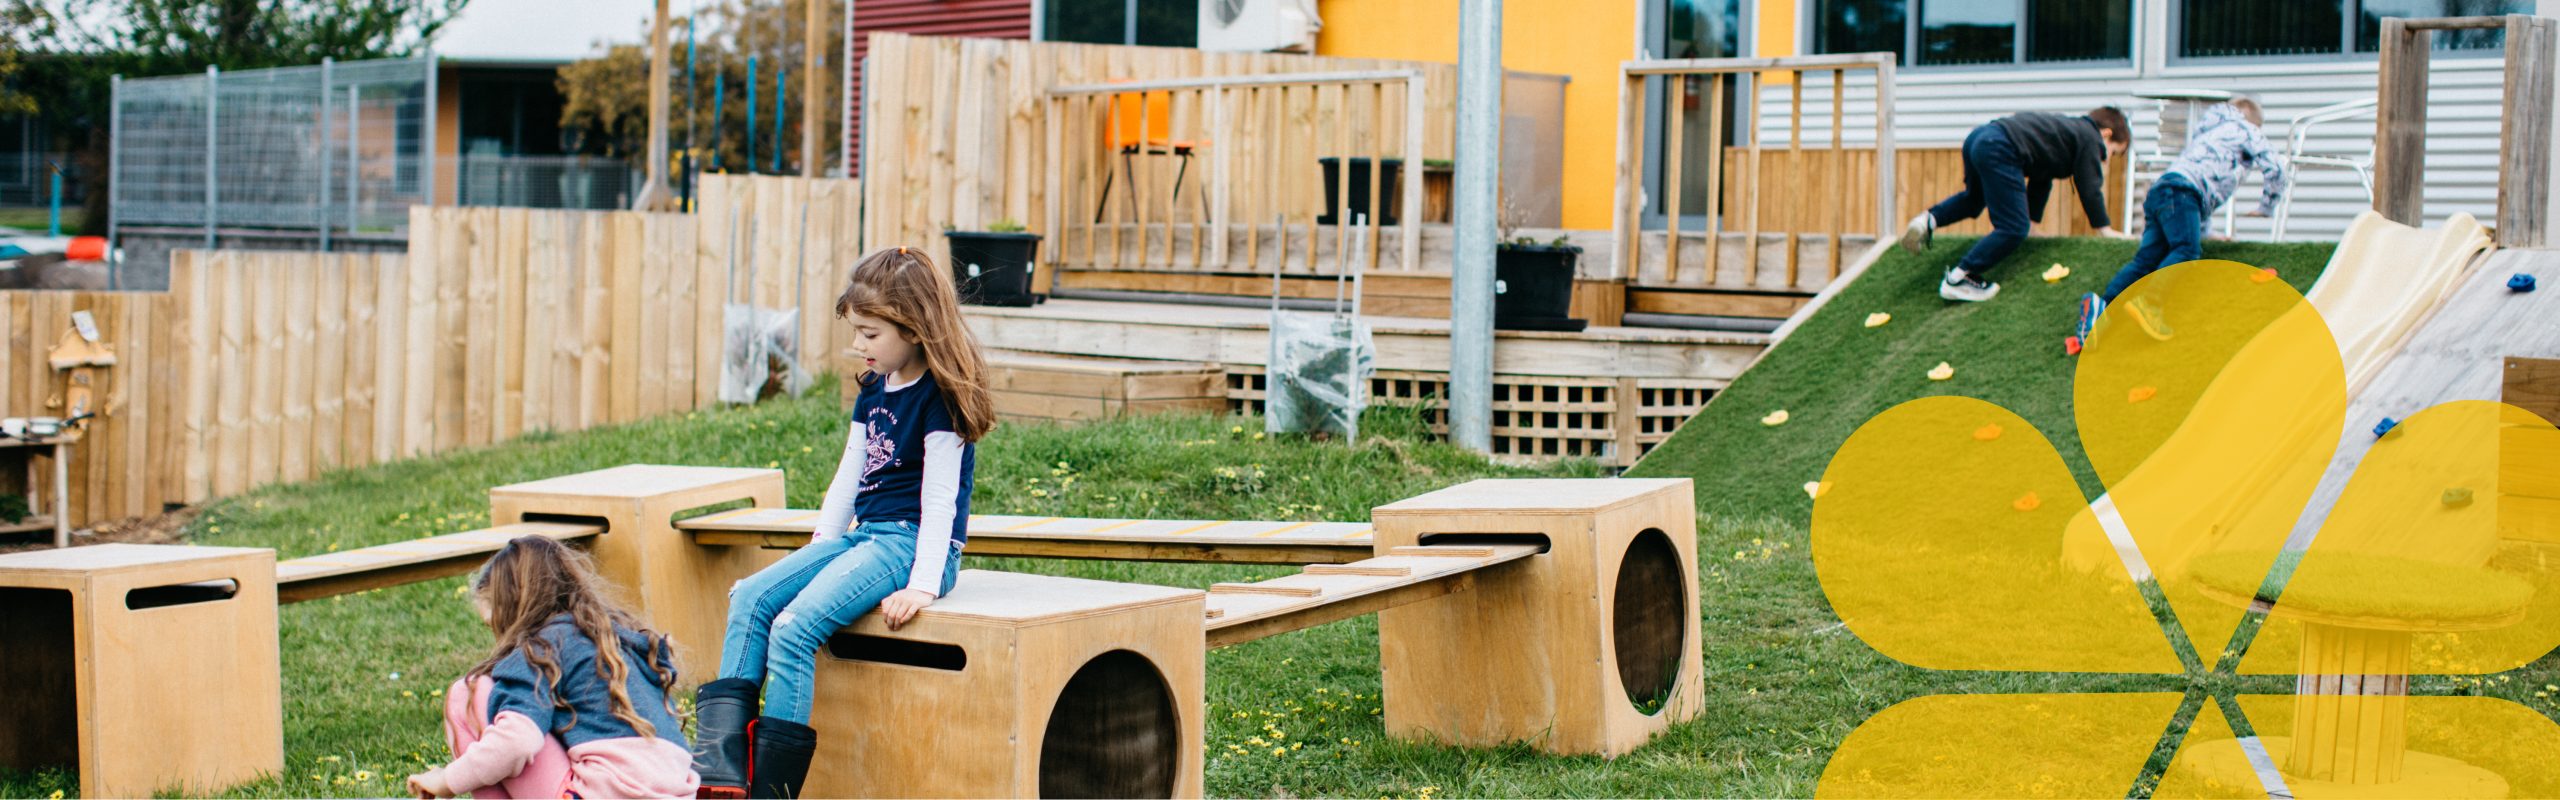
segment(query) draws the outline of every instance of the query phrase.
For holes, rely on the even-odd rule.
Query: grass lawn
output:
[[[1206,788],[1217,796],[1807,796],[1841,738],[1872,713],[1903,700],[1935,692],[2185,691],[2180,676],[2080,676],[1927,671],[1891,662],[1846,632],[1824,601],[1807,554],[1805,482],[1818,475],[1833,449],[1866,417],[1909,397],[1960,392],[2004,404],[2040,426],[2085,477],[2068,421],[2070,363],[2059,349],[2074,295],[2097,287],[2130,252],[2129,242],[2031,240],[2001,299],[1981,306],[1948,306],[1928,286],[1966,241],[1947,239],[1925,258],[1890,256],[1636,470],[1698,480],[1707,713],[1619,760],[1548,756],[1520,746],[1477,750],[1386,740],[1377,714],[1380,688],[1375,618],[1354,619],[1209,653]],[[1428,439],[1409,410],[1372,411],[1359,447],[1257,438],[1258,419],[1154,417],[1075,428],[1017,425],[1001,429],[982,446],[974,511],[1049,515],[1360,520],[1372,506],[1481,476],[1601,476],[1589,462],[1509,469]],[[791,504],[814,508],[840,451],[844,413],[828,398],[676,417],[349,472],[220,501],[193,524],[198,543],[273,546],[287,558],[485,525],[488,486],[631,462],[780,467],[789,471]],[[437,690],[481,655],[489,635],[470,613],[454,578],[283,607],[286,774],[225,790],[231,796],[378,796],[398,792],[405,773],[442,759]],[[971,559],[968,566],[1200,587],[1285,573],[1274,567]],[[2553,673],[2541,667],[2486,679],[2418,678],[2418,691],[2496,693],[2551,714],[2552,700],[2532,695]],[[2213,245],[2207,254],[2276,267],[2304,287],[2328,256],[2323,246]],[[0,773],[0,797],[77,791],[69,774]],[[2030,274],[2058,260],[2075,271],[2061,286],[2046,286]],[[1933,385],[1921,373],[1942,359],[1958,367],[1956,379]],[[1890,326],[1868,331],[1859,320],[1878,309],[1895,314]],[[1756,419],[1784,407],[1794,420],[1770,429]],[[2286,691],[2289,679],[2260,679],[2253,690]]]
[[[45,232],[47,228],[49,210],[45,207],[0,207],[0,228],[14,228],[38,234]],[[81,230],[82,210],[75,204],[67,204],[62,211],[63,230],[67,233],[75,233]]]

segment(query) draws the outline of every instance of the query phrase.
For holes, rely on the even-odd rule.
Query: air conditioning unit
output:
[[[1198,48],[1205,51],[1290,52],[1313,52],[1315,44],[1315,35],[1322,25],[1313,0],[1201,0],[1198,25]]]

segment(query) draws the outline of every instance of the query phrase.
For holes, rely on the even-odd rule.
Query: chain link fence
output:
[[[435,167],[428,140],[435,127],[434,58],[413,57],[117,81],[114,91],[109,189],[112,226],[177,226],[262,229],[368,233],[389,231],[405,225],[409,205],[425,201]]]

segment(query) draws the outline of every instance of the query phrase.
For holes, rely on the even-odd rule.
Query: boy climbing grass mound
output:
[[[2212,213],[2235,194],[2246,169],[2258,169],[2264,190],[2252,217],[2271,214],[2290,188],[2291,175],[2287,164],[2273,151],[2262,130],[2262,112],[2255,98],[2245,95],[2205,108],[2192,126],[2187,145],[2165,173],[2149,189],[2144,200],[2146,228],[2134,258],[2121,268],[2101,293],[2083,295],[2075,331],[2065,340],[2066,352],[2076,355],[2086,346],[2106,305],[2135,283],[2160,268],[2201,258],[2201,241]],[[2167,340],[2172,331],[2157,309],[2138,299],[2130,308],[2137,326],[2154,339]]]
[[[1914,254],[1925,250],[1937,228],[1987,213],[1994,228],[1946,271],[1938,293],[1949,301],[1978,302],[1992,299],[2000,288],[1986,276],[2026,238],[2030,225],[2041,220],[2054,179],[2071,179],[2087,219],[2101,236],[2121,237],[2109,217],[2104,196],[2105,161],[2126,149],[2131,134],[2124,112],[2113,106],[2101,106],[2084,115],[2068,116],[2039,112],[2021,112],[1975,128],[1963,144],[1964,188],[1909,221],[1899,243]]]

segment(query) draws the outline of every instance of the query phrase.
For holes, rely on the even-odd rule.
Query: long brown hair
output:
[[[995,415],[985,379],[985,364],[976,339],[962,318],[952,278],[918,248],[899,247],[873,252],[857,264],[835,307],[839,319],[858,314],[889,322],[906,338],[920,344],[927,372],[935,378],[961,439],[975,443],[994,427]]]
[[[597,668],[609,694],[613,715],[645,737],[655,735],[654,726],[638,714],[625,691],[630,668],[623,656],[623,643],[617,629],[632,630],[649,642],[646,668],[651,670],[661,688],[677,685],[669,639],[643,627],[637,619],[605,597],[604,585],[587,556],[544,536],[523,536],[510,541],[475,573],[470,584],[490,610],[489,623],[496,635],[496,645],[489,656],[470,671],[472,677],[487,675],[510,654],[520,651],[546,684],[556,685],[561,675],[554,646],[540,634],[553,617],[566,613],[577,629],[594,643]],[[557,729],[564,730],[575,723],[575,712],[557,690],[553,692],[553,706],[570,713]]]

